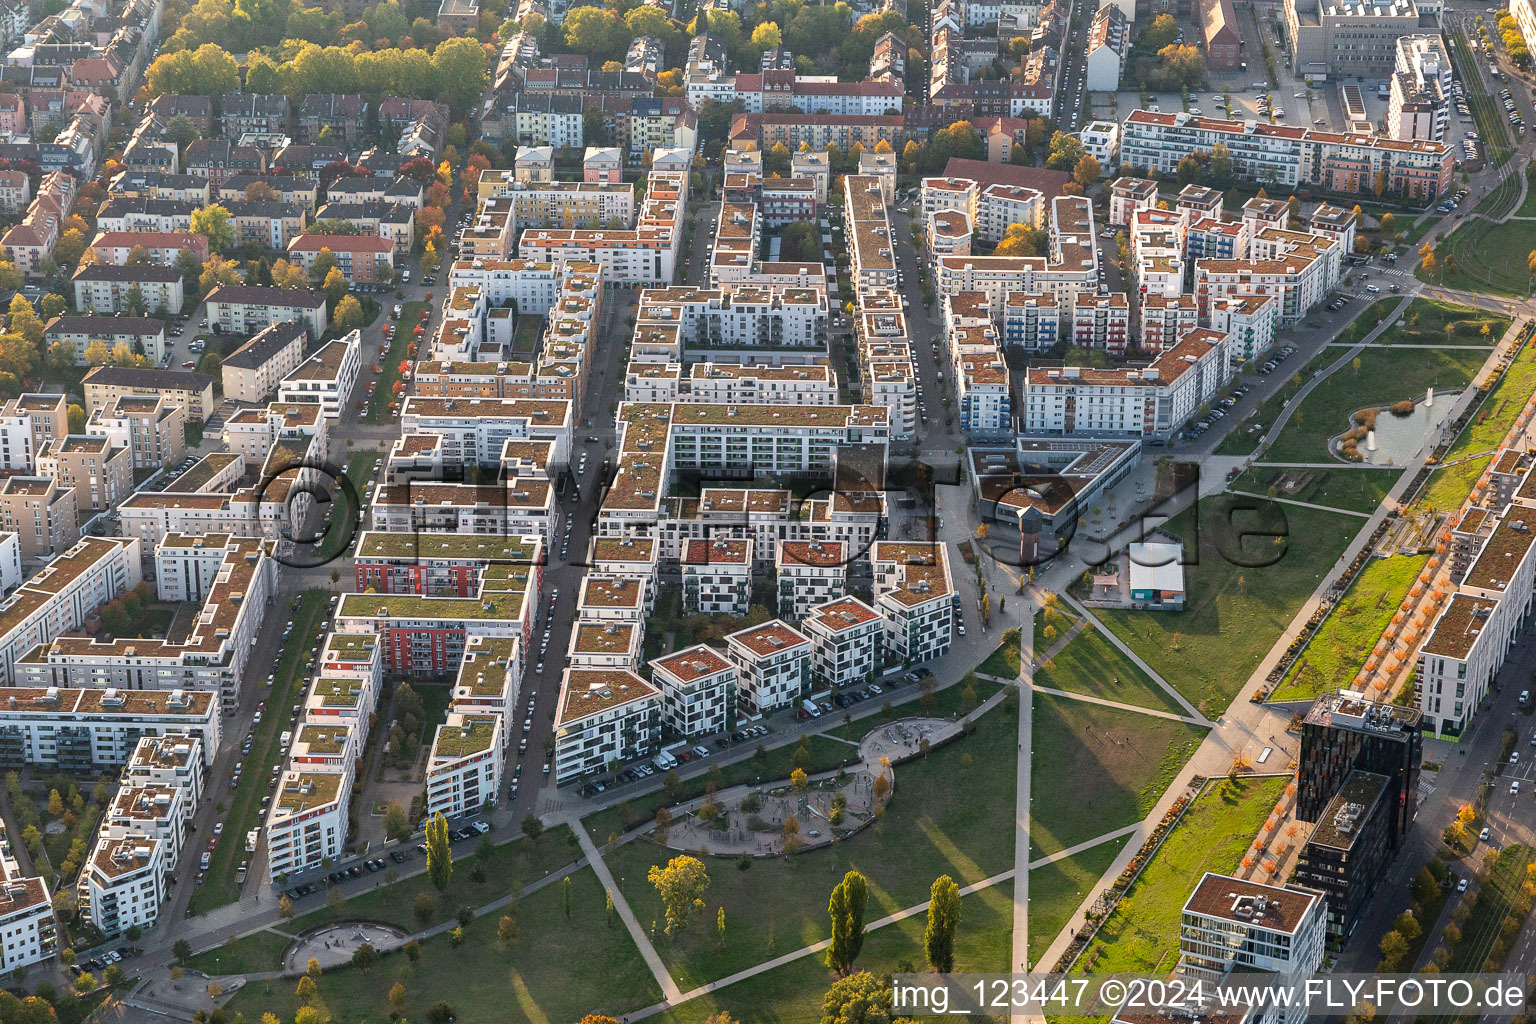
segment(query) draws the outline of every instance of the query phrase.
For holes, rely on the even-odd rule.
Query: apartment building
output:
[[[559,705],[555,726],[554,777],[557,784],[568,782],[585,774],[603,771],[615,760],[626,761],[650,755],[659,749],[663,697],[658,689],[630,670],[566,669],[562,676]]]
[[[780,619],[727,634],[727,658],[736,669],[738,701],[746,712],[753,715],[769,713],[794,705],[811,690],[812,642]]]
[[[1316,74],[1328,77],[1356,76],[1379,77],[1391,74],[1395,65],[1397,39],[1417,32],[1420,26],[1420,7],[1410,0],[1375,3],[1353,0],[1349,2],[1324,2],[1320,0],[1284,0],[1282,14],[1286,28],[1285,37],[1296,74]]]
[[[135,302],[140,303],[143,310],[161,317],[180,312],[185,300],[182,274],[173,267],[149,265],[117,266],[95,263],[79,267],[71,279],[75,308],[85,312],[104,314],[130,312]]]
[[[165,395],[120,395],[92,411],[87,422],[85,433],[109,438],[114,447],[125,447],[132,451],[134,468],[158,468],[180,462],[185,452],[185,426],[188,416],[186,407],[174,403]]]
[[[5,402],[0,408],[0,467],[11,472],[30,473],[34,470],[36,453],[51,439],[68,434],[67,397],[61,394],[26,393]]]
[[[1178,972],[1207,983],[1225,982],[1231,974],[1273,973],[1283,981],[1299,981],[1313,975],[1321,966],[1325,953],[1326,916],[1324,893],[1295,884],[1275,886],[1206,871],[1181,910]],[[1306,1014],[1298,1011],[1293,1015],[1280,1014],[1280,1021],[1300,1021]]]
[[[727,731],[734,721],[737,701],[737,669],[713,648],[699,644],[650,661],[652,682],[661,691],[662,725],[671,732],[686,738],[706,736]]]
[[[1226,146],[1232,154],[1234,170],[1239,177],[1286,189],[1310,185],[1337,192],[1356,193],[1372,192],[1380,181],[1391,194],[1422,200],[1438,196],[1449,190],[1454,164],[1454,151],[1438,141],[1410,140],[1205,117],[1184,112],[1160,113],[1136,109],[1123,122],[1122,161],[1132,167],[1172,176],[1179,160],[1192,151],[1210,151],[1217,143]]]
[[[11,840],[0,824],[0,969],[14,971],[48,959],[57,951],[56,921],[47,884],[42,878],[24,875],[11,850]]]
[[[117,838],[101,835],[82,868],[76,891],[78,912],[107,938],[115,938],[131,928],[147,930],[156,924],[160,905],[166,895],[168,843],[150,835],[133,835]]]
[[[41,476],[11,476],[0,485],[0,527],[19,536],[22,558],[29,560],[51,556],[66,551],[79,539],[77,498],[75,489],[51,477]]]
[[[1140,304],[1141,328],[1141,347],[1144,352],[1157,353],[1173,348],[1199,325],[1199,313],[1198,306],[1193,296],[1186,294],[1175,296],[1147,295]]]
[[[349,825],[348,809],[353,781],[353,764],[348,761],[340,772],[284,770],[265,825],[269,884],[281,886],[289,879],[321,868],[327,864],[341,859]]]
[[[339,418],[342,407],[351,400],[362,366],[360,331],[354,330],[345,336],[329,341],[283,378],[278,385],[278,402],[285,403],[319,405],[327,419],[333,421]]]
[[[1231,297],[1210,303],[1209,316],[1211,328],[1227,335],[1227,347],[1232,361],[1249,361],[1261,358],[1274,346],[1278,305],[1272,297],[1263,295],[1249,295]]]
[[[90,250],[96,262],[113,266],[124,266],[135,249],[142,249],[152,265],[171,266],[182,252],[189,252],[201,263],[207,261],[209,253],[207,236],[186,232],[130,231],[100,232],[90,244]]]
[[[751,540],[736,540],[717,537],[710,540],[694,540],[686,543],[680,561],[683,608],[687,614],[706,614],[743,615],[748,611],[751,595],[753,559]]]
[[[872,680],[884,667],[883,655],[884,625],[880,612],[850,594],[812,607],[799,626],[812,644],[812,676],[817,689],[856,687]]]
[[[212,413],[214,405],[213,377],[192,371],[103,365],[88,370],[83,380],[87,414],[94,413],[115,403],[118,398],[132,396],[162,396],[172,404],[182,407],[194,420],[203,421]]]
[[[1028,434],[1063,435],[1167,437],[1178,431],[1204,404],[1212,400],[1231,378],[1232,367],[1223,335],[1202,327],[1187,334],[1183,341],[1160,354],[1150,365],[1137,369],[1099,370],[1087,367],[1039,368],[1028,371],[1025,381],[1021,425]]]
[[[217,747],[220,735],[220,713],[211,694],[180,691],[150,692],[115,689],[68,689],[56,687],[41,688],[21,687],[0,688],[0,762],[13,769],[22,765],[45,766],[67,772],[95,774],[124,767],[145,736],[172,737],[196,736],[204,750]]]
[[[847,570],[853,556],[849,545],[841,541],[817,541],[781,540],[775,548],[775,575],[778,591],[778,612],[781,618],[798,621],[810,614],[812,608],[845,594]]]
[[[481,812],[496,803],[501,788],[502,768],[506,760],[507,724],[500,715],[450,712],[442,725],[437,726],[426,767],[426,812],[429,817],[439,814],[450,820]]]
[[[285,321],[272,323],[223,359],[221,366],[224,394],[227,399],[254,404],[265,401],[285,378],[303,362],[307,330],[302,323]]]
[[[133,491],[133,465],[131,453],[124,447],[114,447],[109,438],[98,436],[68,435],[50,440],[38,454],[37,469],[39,475],[52,478],[65,487],[73,487],[77,513],[105,510],[117,505]]]
[[[316,260],[322,252],[330,252],[349,285],[353,287],[374,283],[377,279],[376,268],[387,267],[388,280],[393,281],[395,245],[389,240],[373,235],[322,235],[306,233],[294,238],[287,247],[288,259],[308,272],[312,270]]]
[[[884,619],[884,649],[904,666],[911,666],[942,655],[950,647],[957,596],[952,584],[947,551],[942,544],[876,541],[871,552],[874,581],[874,606]]]
[[[165,323],[161,320],[148,317],[88,315],[62,316],[51,318],[45,326],[44,341],[51,356],[55,354],[55,345],[61,345],[75,366],[88,366],[87,351],[94,345],[102,345],[109,353],[124,345],[130,353],[144,355],[153,366],[162,362],[166,348]]]
[[[122,770],[123,786],[176,789],[181,793],[184,823],[189,824],[201,802],[205,769],[211,765],[216,752],[205,748],[200,737],[190,734],[169,733],[164,735],[141,737]]]

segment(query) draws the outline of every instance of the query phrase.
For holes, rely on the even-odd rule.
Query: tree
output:
[[[529,837],[530,839],[537,840],[543,831],[543,825],[541,820],[534,812],[530,812],[522,819],[521,828],[525,836]]]
[[[569,49],[599,59],[622,56],[630,41],[628,28],[613,11],[600,6],[585,6],[572,9],[563,22],[565,41]]]
[[[767,21],[759,24],[754,30],[751,37],[751,44],[753,49],[763,51],[775,49],[782,45],[782,34],[777,22]]]
[[[305,1005],[310,1005],[317,998],[318,988],[314,979],[308,975],[303,975],[298,981],[295,992],[300,1001]]]
[[[860,872],[850,870],[832,891],[829,903],[829,914],[831,918],[831,943],[827,952],[826,961],[829,968],[844,975],[849,972],[861,948],[863,936],[863,921],[867,898],[867,882]]]
[[[350,963],[366,975],[377,962],[379,955],[375,947],[370,942],[364,942],[355,950]]]
[[[518,925],[515,919],[507,914],[499,919],[497,933],[499,942],[505,947],[509,947],[517,940],[519,933]]]
[[[930,965],[939,973],[948,973],[953,969],[955,936],[960,916],[960,897],[958,885],[946,874],[936,879],[931,887],[927,926],[924,938],[925,955]]]
[[[387,996],[388,1001],[397,1013],[403,1011],[406,1000],[406,991],[402,983],[397,981],[390,989]]]
[[[221,376],[222,364],[222,355],[215,349],[210,348],[205,351],[198,361],[197,366],[197,371],[206,375],[217,378]]]
[[[694,915],[705,907],[702,898],[710,883],[704,864],[692,856],[683,855],[670,859],[665,868],[655,865],[651,866],[647,877],[662,899],[666,920],[666,932],[670,935],[686,927]]]
[[[1386,932],[1380,941],[1379,948],[1382,956],[1381,967],[1389,972],[1395,970],[1407,952],[1408,946],[1408,940],[1401,934],[1395,930]]]
[[[361,304],[355,296],[345,295],[337,305],[333,319],[336,329],[341,332],[345,333],[363,326],[364,322],[364,314]],[[339,275],[339,271],[332,272]]]
[[[445,890],[452,876],[453,864],[447,823],[440,811],[428,824],[426,830],[426,840],[428,868],[429,877],[434,887],[441,891]]]
[[[193,954],[192,948],[189,942],[185,939],[177,939],[173,945],[173,954],[178,962],[185,964],[190,959]]]
[[[279,898],[279,912],[281,918],[286,919],[293,917],[294,909],[291,899],[285,894]]]
[[[384,808],[383,823],[387,837],[398,842],[403,842],[409,838],[411,832],[405,809],[398,801],[389,801]]]
[[[1041,254],[1040,244],[1035,231],[1022,223],[1010,224],[1001,240],[994,251],[995,255],[1004,256],[1037,256]]]
[[[348,281],[338,266],[331,266],[323,277],[321,287],[321,291],[325,293],[333,309],[339,309],[339,304],[348,291]],[[323,254],[328,250],[322,250]]]
[[[305,973],[311,977],[318,979],[322,973],[321,965],[316,957],[310,957],[307,963]]]
[[[339,269],[339,262],[330,248],[322,247],[313,260],[309,269],[309,275],[312,280],[322,287],[332,269]]]
[[[76,228],[71,228],[61,235],[55,245],[54,257],[61,265],[73,265],[81,259],[85,251],[88,241],[86,234]]]
[[[824,996],[821,1024],[892,1024],[892,987],[887,979],[879,978],[867,971],[862,971],[837,980]]]
[[[131,316],[145,316],[148,311],[147,302],[139,283],[131,284],[124,297],[124,312]]]
[[[208,261],[202,265],[202,269],[199,275],[199,289],[202,296],[206,296],[219,287],[233,287],[242,283],[243,278],[239,271],[237,263],[224,259],[218,252],[210,253]]]
[[[1090,154],[1086,154],[1073,166],[1073,179],[1085,189],[1097,182],[1101,176],[1101,169],[1098,161]]]
[[[211,251],[226,252],[234,247],[237,240],[235,227],[230,212],[222,205],[215,204],[193,210],[191,216],[191,231],[207,236]]]
[[[1073,136],[1059,130],[1051,136],[1046,165],[1051,170],[1073,170],[1079,163],[1085,154],[1080,140]]]
[[[280,258],[271,265],[271,275],[273,286],[285,289],[308,289],[310,285],[310,279],[308,274],[302,267]]]

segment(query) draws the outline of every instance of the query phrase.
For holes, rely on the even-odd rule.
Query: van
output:
[[[802,710],[808,715],[813,718],[819,718],[822,712],[815,702],[809,699],[802,700]]]
[[[257,847],[259,831],[255,828],[247,832],[245,839],[245,849],[247,853],[254,853]]]
[[[290,745],[292,737],[291,731],[282,731],[280,738],[280,748],[286,750]]]
[[[664,771],[668,771],[675,767],[678,763],[675,757],[664,750],[654,758],[653,762],[658,770]]]

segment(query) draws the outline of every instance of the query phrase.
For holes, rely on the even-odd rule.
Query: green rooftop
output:
[[[319,773],[301,773],[293,780],[285,782],[281,788],[276,803],[278,808],[294,812],[315,808],[336,801],[341,783],[341,774]]]
[[[322,676],[315,681],[312,692],[327,706],[348,707],[358,707],[363,683],[357,680]]]
[[[326,647],[326,660],[349,661],[370,661],[377,647],[377,637],[373,635],[350,633],[332,635]]]
[[[310,725],[302,728],[297,739],[307,745],[311,753],[324,754],[341,754],[350,731],[342,725]]]
[[[433,749],[433,758],[461,758],[480,753],[490,748],[494,740],[495,720],[489,716],[470,718],[466,716],[463,724],[445,724],[438,727]]]
[[[537,556],[537,543],[525,538],[488,535],[475,535],[420,533],[411,534],[371,531],[364,533],[359,543],[356,557],[476,560],[513,562],[521,565],[532,564]]]

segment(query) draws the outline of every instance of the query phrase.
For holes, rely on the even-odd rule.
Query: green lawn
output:
[[[1206,498],[1199,503],[1199,562],[1186,567],[1187,601],[1183,612],[1101,609],[1097,616],[1154,670],[1211,719],[1221,715],[1298,610],[1340,556],[1364,521],[1332,513],[1223,495]],[[1166,522],[1163,529],[1191,543],[1196,535],[1194,508]],[[1279,545],[1266,534],[1283,533],[1285,542]]]
[[[1276,373],[1285,372],[1289,374],[1279,389],[1257,406],[1251,419],[1232,425],[1228,434],[1216,448],[1214,454],[1237,456],[1247,455],[1254,450],[1263,431],[1248,429],[1255,424],[1266,428],[1308,380],[1337,357],[1337,351],[1325,347],[1307,363],[1294,369],[1288,366]],[[1264,378],[1255,376],[1244,381],[1252,384]]]
[[[1085,694],[1109,700],[1167,711],[1182,715],[1188,713],[1142,670],[1093,627],[1089,626],[1080,632],[1053,657],[1035,670],[1034,685]]]
[[[662,788],[586,816],[582,821],[595,842],[604,843],[612,836],[652,820],[658,808],[703,795],[710,782],[714,780],[719,788],[751,782],[786,779],[797,765],[794,758],[798,743],[773,749],[766,749],[750,758],[726,766],[712,766],[708,771],[682,779],[682,787],[673,799]],[[809,754],[803,769],[812,774],[859,761],[856,746],[819,736],[810,736],[806,743]]]
[[[926,715],[954,719],[970,708],[978,705],[1006,687],[1002,684],[968,676],[959,683],[934,692],[927,702],[918,695],[921,691],[917,687],[909,685],[901,687],[894,696],[918,698],[898,704],[883,704],[879,712],[826,731],[826,735],[858,742],[871,731],[883,724],[899,719]],[[887,693],[881,700],[887,702],[892,694]],[[972,693],[967,696],[968,687]]]
[[[1104,842],[1074,855],[1031,869],[1029,881],[1028,942],[1030,959],[1035,962],[1046,951],[1070,918],[1085,899],[1097,892],[1099,879],[1121,851],[1130,837],[1124,836]],[[1037,969],[1050,970],[1052,965],[1037,965]]]
[[[1489,958],[1495,941],[1500,938],[1499,925],[1509,912],[1511,903],[1527,879],[1527,866],[1534,860],[1531,848],[1522,844],[1513,844],[1500,851],[1497,862],[1487,884],[1480,887],[1470,913],[1462,926],[1462,941],[1456,944],[1444,969],[1448,971],[1468,972],[1484,970],[1485,960]],[[1502,968],[1502,960],[1493,970]],[[1512,938],[1503,945],[1512,944]]]
[[[850,867],[860,870],[870,881],[869,920],[924,901],[934,877],[947,872],[964,886],[1011,868],[1014,855],[1016,713],[1000,708],[982,717],[971,736],[897,767],[893,798],[882,820],[833,847],[814,850],[791,858],[753,860],[746,871],[730,860],[709,860],[710,885],[701,922],[682,937],[658,939],[658,950],[677,981],[686,990],[828,937],[827,895]],[[643,926],[663,919],[660,902],[645,876],[651,864],[663,864],[675,853],[634,841],[603,855]],[[718,946],[713,935],[717,911],[723,905],[728,923],[724,948]]]
[[[344,472],[356,493],[356,501],[351,493],[340,487],[335,488],[332,498],[333,505],[331,521],[322,540],[322,557],[335,558],[362,530],[356,519],[359,500],[365,507],[367,503],[363,488],[365,483],[373,477],[373,461],[382,454],[372,449],[356,451],[349,456]]]
[[[387,356],[380,362],[382,373],[378,378],[377,388],[368,405],[364,421],[371,424],[386,422],[391,418],[388,409],[389,403],[394,399],[392,388],[398,377],[399,363],[411,357],[414,352],[414,329],[420,322],[420,311],[428,305],[423,302],[402,302],[402,315],[396,323],[397,329],[390,343]],[[373,353],[368,352],[366,344],[363,359],[365,366],[371,366]],[[359,383],[369,379],[371,375],[365,373]]]
[[[1446,465],[1432,473],[1425,491],[1416,503],[1421,507],[1442,511],[1459,510],[1491,459],[1491,453],[1501,442],[1536,389],[1536,349],[1527,344],[1520,352],[1496,385],[1487,395],[1442,460]]]
[[[1276,497],[1305,502],[1343,510],[1369,513],[1376,509],[1400,476],[1401,470],[1388,467],[1377,469],[1353,469],[1305,470],[1311,479],[1296,493],[1277,493]],[[1228,485],[1230,490],[1267,496],[1270,486],[1275,486],[1287,470],[1259,465],[1246,471]]]
[[[318,981],[318,1002],[327,1020],[347,1024],[391,1019],[386,995],[397,981],[406,991],[401,1017],[426,1021],[428,1007],[441,1000],[449,1001],[458,1019],[469,1022],[501,1021],[543,1024],[576,1020],[588,1013],[616,1014],[657,1001],[662,994],[623,925],[605,923],[605,893],[590,868],[573,875],[570,917],[563,912],[560,884],[547,886],[517,904],[518,937],[508,949],[498,941],[499,912],[473,920],[465,930],[463,946],[455,948],[446,935],[422,942],[420,961],[413,963],[401,952],[385,955],[367,975],[349,966],[324,973]],[[291,1021],[299,1006],[292,978],[247,984],[228,1004],[228,1010],[254,1022],[266,1011]]]
[[[322,615],[329,597],[325,590],[309,590],[302,595],[299,608],[295,614],[293,639],[284,647],[274,683],[264,698],[279,712],[264,716],[263,722],[255,727],[251,754],[243,759],[253,768],[231,799],[231,806],[220,817],[225,823],[225,837],[214,852],[204,885],[195,888],[188,904],[189,914],[200,914],[235,901],[239,897],[235,878],[239,862],[246,857],[243,839],[247,832],[260,824],[260,799],[267,792],[262,785],[263,767],[277,763],[283,753],[276,747],[279,734],[286,726],[288,719],[280,710],[288,707],[300,693],[305,679],[304,669],[307,648],[320,640],[323,629]],[[254,679],[261,677],[260,666],[248,666],[247,673]]]
[[[1270,462],[1328,462],[1333,458],[1328,451],[1328,440],[1350,428],[1350,415],[1363,408],[1387,406],[1404,399],[1420,400],[1428,387],[1459,390],[1465,387],[1487,357],[1478,351],[1373,347],[1358,356],[1358,368],[1352,363],[1341,367],[1307,395],[1263,457]]]
[[[1528,254],[1536,247],[1536,221],[1511,220],[1503,223],[1473,220],[1462,223],[1436,250],[1440,263],[1435,274],[1429,274],[1420,268],[1416,274],[1420,279],[1451,288],[1489,294],[1524,297],[1529,290],[1530,280],[1527,265]],[[1454,268],[1446,269],[1445,254],[1455,259]]]
[[[1374,343],[1380,345],[1486,345],[1491,347],[1499,341],[1511,321],[1508,317],[1461,305],[1424,298],[1415,298],[1400,320],[1400,324],[1383,332]]]
[[[1245,853],[1284,790],[1287,778],[1241,779],[1232,789],[1224,778],[1209,783],[1104,923],[1077,963],[1077,970],[1103,974],[1117,971],[1160,974],[1171,968],[1178,955],[1178,933],[1181,908],[1205,871],[1228,873],[1238,869]]]
[[[286,935],[269,929],[230,942],[192,957],[186,963],[187,967],[212,976],[277,972],[282,969],[283,955],[293,940]]]
[[[580,859],[581,855],[570,830],[563,825],[544,832],[538,839],[524,838],[494,846],[491,856],[483,862],[486,880],[478,883],[471,876],[475,862],[472,845],[461,848],[448,888],[439,894],[431,885],[424,871],[397,881],[390,881],[391,874],[381,875],[377,888],[349,899],[337,908],[325,906],[280,923],[277,928],[286,934],[300,935],[337,920],[368,920],[392,924],[413,933],[453,917],[460,906],[482,906]],[[275,931],[262,931],[197,954],[188,965],[214,974],[214,960],[225,974],[277,969],[285,946],[270,938]],[[414,914],[415,898],[424,892],[434,897],[434,913],[425,923]],[[413,850],[406,865],[413,869],[424,866]],[[250,968],[233,967],[231,963],[256,965]]]
[[[1013,679],[1019,676],[1021,669],[1021,655],[1019,642],[1016,638],[1004,642],[976,668],[979,673],[996,677]]]
[[[1399,296],[1391,296],[1386,298],[1382,298],[1364,307],[1361,311],[1334,339],[1335,343],[1354,344],[1360,341],[1395,310],[1401,301]]]
[[[1272,694],[1271,700],[1310,700],[1322,692],[1349,686],[1429,559],[1426,555],[1401,555],[1369,560]]]
[[[823,994],[835,982],[819,952],[696,998],[651,1019],[664,1024],[700,1024],[724,1009],[734,1018],[754,1024],[821,1024]],[[1006,972],[1011,958],[1012,912],[1012,883],[1005,882],[963,897],[956,939],[954,970],[966,972]],[[925,966],[922,941],[927,915],[919,914],[867,933],[854,968],[880,974],[921,969]],[[872,907],[866,918],[875,918]]]
[[[1042,693],[1033,695],[1030,859],[1049,855],[1145,818],[1206,735],[1206,729],[1177,721]]]

